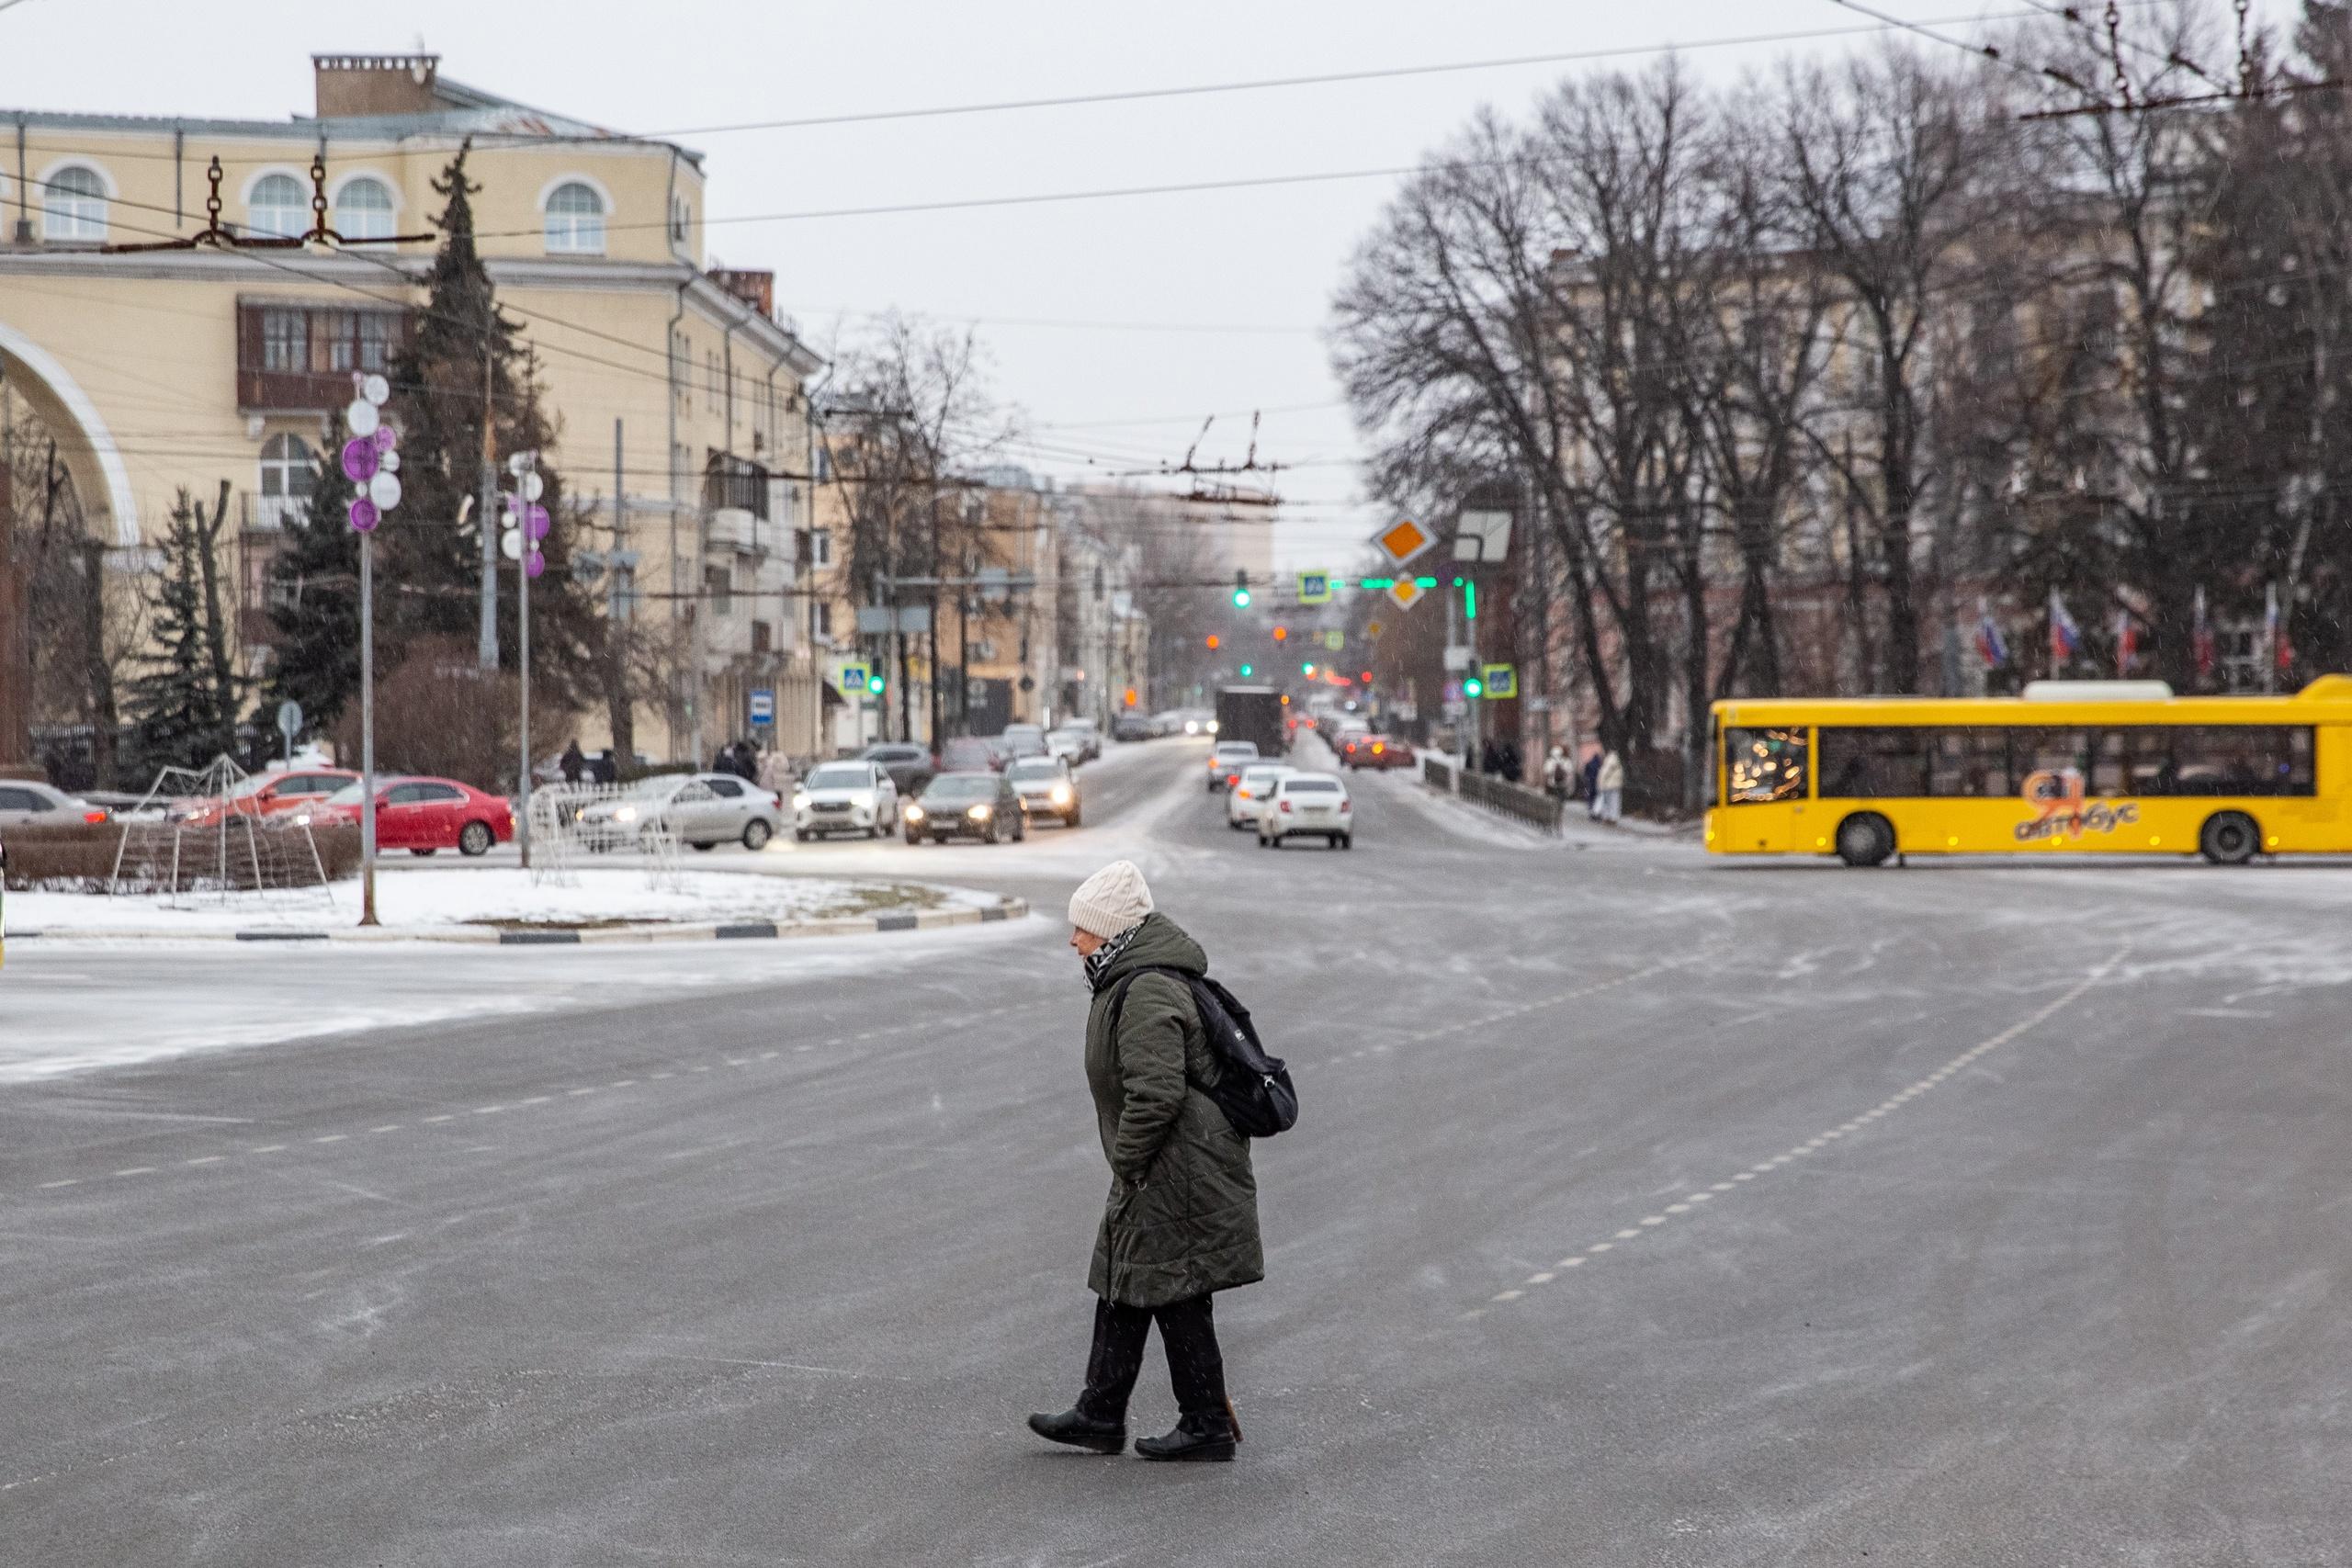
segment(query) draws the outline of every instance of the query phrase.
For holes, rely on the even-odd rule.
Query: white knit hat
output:
[[[1070,924],[1104,939],[1114,937],[1137,924],[1154,909],[1152,896],[1141,872],[1132,862],[1122,860],[1110,863],[1085,880],[1071,897],[1069,910]]]

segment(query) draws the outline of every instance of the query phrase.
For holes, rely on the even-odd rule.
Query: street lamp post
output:
[[[347,505],[347,524],[359,534],[362,753],[361,847],[362,901],[361,926],[378,926],[375,893],[377,848],[376,788],[373,734],[373,642],[372,535],[385,516],[398,506],[401,494],[397,435],[379,412],[390,391],[383,375],[353,373],[354,398],[344,415],[350,436],[340,453],[340,468],[356,488]]]
[[[518,563],[518,739],[519,756],[516,839],[522,868],[531,867],[530,800],[532,782],[532,754],[530,736],[530,582],[544,571],[545,561],[540,547],[552,526],[549,513],[539,503],[545,483],[537,470],[537,453],[524,450],[510,457],[507,465],[515,488],[505,502],[502,552]]]

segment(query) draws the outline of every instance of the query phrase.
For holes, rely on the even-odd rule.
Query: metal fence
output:
[[[1429,786],[1450,794],[1455,792],[1456,771],[1451,765],[1433,757],[1423,757],[1424,781]]]
[[[1548,833],[1558,833],[1565,804],[1549,795],[1498,777],[1467,772],[1433,758],[1423,758],[1423,780],[1430,787],[1453,794],[1490,810]]]

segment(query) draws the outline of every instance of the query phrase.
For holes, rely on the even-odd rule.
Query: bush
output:
[[[6,888],[18,891],[43,890],[104,894],[114,885],[119,854],[119,884],[124,891],[159,891],[176,886],[180,891],[255,887],[255,859],[266,879],[281,870],[287,882],[307,886],[322,868],[330,882],[356,874],[361,854],[356,826],[312,828],[306,846],[301,829],[259,827],[250,840],[244,834],[247,818],[233,818],[224,834],[219,828],[180,829],[156,821],[10,829],[5,835]],[[317,868],[307,864],[311,846],[316,847]]]

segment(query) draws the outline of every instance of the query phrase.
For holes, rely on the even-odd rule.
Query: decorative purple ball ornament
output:
[[[379,423],[371,439],[379,453],[390,453],[398,445],[397,433],[390,425]]]
[[[526,558],[525,569],[528,577],[535,580],[541,576],[545,569],[545,558],[539,550],[533,549]]]
[[[542,506],[535,503],[527,506],[526,512],[528,536],[534,543],[546,539],[551,528],[551,517],[548,510]]]
[[[348,503],[348,524],[354,530],[364,534],[372,532],[381,521],[381,513],[374,502],[365,497],[358,497]]]
[[[379,448],[372,440],[363,437],[356,437],[345,443],[340,455],[341,468],[346,477],[356,484],[364,485],[378,472],[379,465]]]

